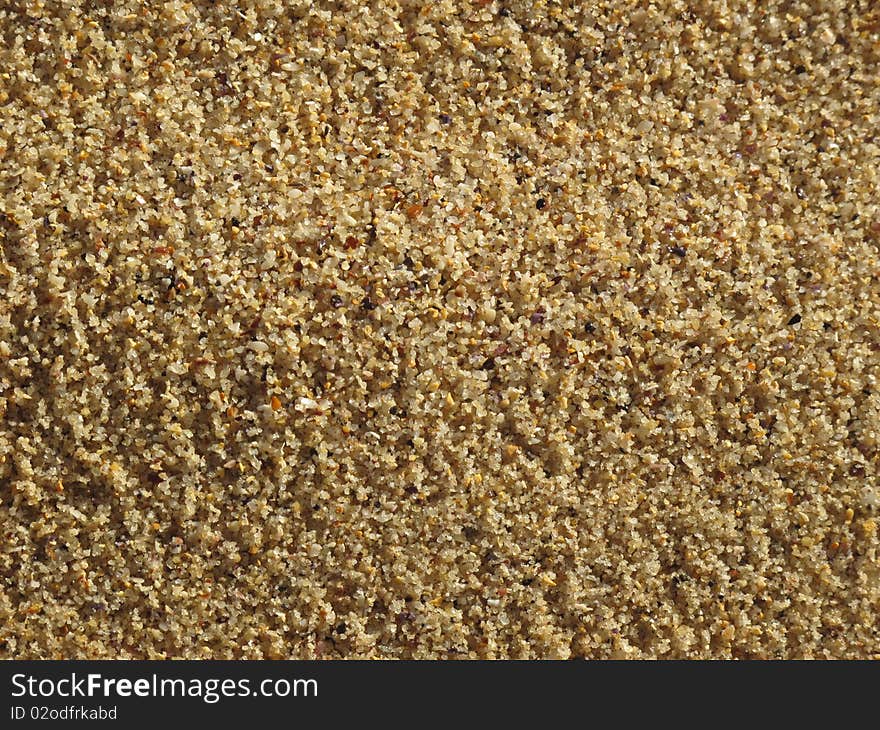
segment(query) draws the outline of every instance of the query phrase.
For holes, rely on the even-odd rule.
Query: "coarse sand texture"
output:
[[[880,6],[872,0],[604,0],[338,0],[0,1],[0,658],[880,658],[877,506],[880,498]]]

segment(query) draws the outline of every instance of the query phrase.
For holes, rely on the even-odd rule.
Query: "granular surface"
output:
[[[822,658],[866,658],[880,655],[877,515],[880,406],[880,146],[880,5],[866,0],[549,2],[545,0],[113,2],[1,0],[0,25],[0,656],[8,658]]]

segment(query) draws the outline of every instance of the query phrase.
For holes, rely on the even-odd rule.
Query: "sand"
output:
[[[867,0],[660,2],[394,1],[104,2],[19,0],[0,7],[0,658],[863,658],[880,656],[878,542],[880,378],[880,8]]]

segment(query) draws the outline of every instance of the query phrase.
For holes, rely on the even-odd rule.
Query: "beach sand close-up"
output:
[[[0,1],[0,659],[619,658],[880,658],[878,535],[880,462],[880,5],[870,0],[746,1],[352,0]]]

